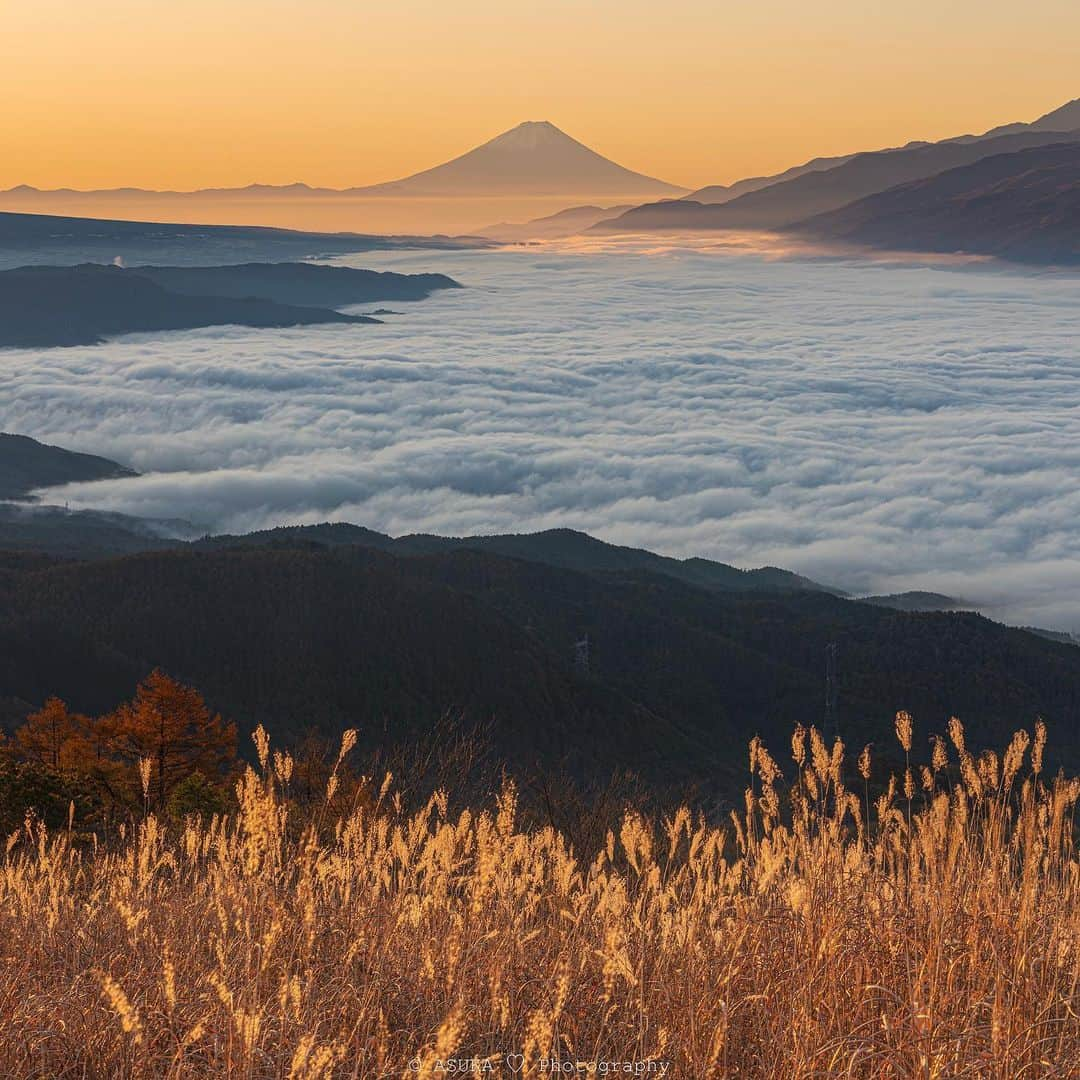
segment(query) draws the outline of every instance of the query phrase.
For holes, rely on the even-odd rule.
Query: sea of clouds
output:
[[[277,523],[347,520],[390,533],[421,531],[461,534],[574,527],[613,541],[752,566],[774,563],[857,592],[932,589],[963,598],[1008,621],[1080,630],[1080,279],[1071,275],[973,267],[892,264],[613,244],[604,249],[383,253],[341,261],[375,268],[449,273],[468,287],[398,309],[384,324],[271,331],[234,328],[125,338],[99,347],[0,352],[0,429],[117,459],[147,474],[138,479],[50,490],[49,500],[140,515],[187,518],[212,531],[244,531]]]

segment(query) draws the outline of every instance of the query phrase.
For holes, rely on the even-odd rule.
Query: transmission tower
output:
[[[825,708],[824,731],[827,738],[831,741],[839,737],[838,700],[838,678],[837,674],[838,660],[838,644],[834,642],[827,645],[825,651]]]
[[[590,641],[587,633],[583,638],[575,642],[574,649],[574,665],[579,674],[586,675],[589,673],[590,665]]]

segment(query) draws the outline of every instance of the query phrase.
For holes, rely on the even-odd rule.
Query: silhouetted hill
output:
[[[675,193],[684,190],[663,181],[629,170],[600,155],[547,121],[523,123],[448,162],[396,181],[367,187],[349,189],[350,193],[439,196],[528,194],[539,195],[580,194],[637,195]]]
[[[546,239],[555,239],[576,235],[598,222],[618,215],[632,208],[629,204],[606,207],[587,205],[568,208],[553,214],[521,223],[503,222],[473,230],[476,235],[489,238],[502,243],[512,243]]]
[[[377,250],[420,247],[437,249],[483,246],[480,239],[307,232],[256,226],[200,225],[57,216],[42,214],[0,212],[0,267],[16,267],[32,263],[77,264],[85,262],[111,262],[118,257],[129,263],[165,263],[177,265],[233,264],[250,260],[264,261],[309,258]]]
[[[39,442],[26,436],[0,432],[0,499],[22,499],[35,489],[68,483],[136,476],[136,472],[106,458],[71,451]]]
[[[1075,646],[1080,646],[1080,640],[1077,636],[1064,631],[1059,631],[1031,626],[1025,626],[1021,628],[1028,632],[1052,641],[1066,643]]]
[[[812,218],[795,228],[815,236],[889,249],[987,254],[1021,261],[1068,264],[1080,261],[1080,142],[993,156],[922,181],[903,185],[859,201],[836,212]]]
[[[407,274],[304,263],[255,263],[214,267],[139,266],[135,269],[139,276],[149,279],[170,292],[194,296],[210,296],[240,299],[255,297],[283,304],[338,308],[347,305],[387,300],[406,301],[424,299],[436,290],[461,288],[460,284],[447,276],[433,273]]]
[[[907,591],[907,592],[883,595],[873,595],[860,597],[861,602],[907,611],[939,611],[970,610],[971,606],[957,599],[938,593],[922,591]]]
[[[1054,110],[1044,115],[1030,125],[1032,128],[1045,131],[1080,131],[1080,98],[1077,98]]]
[[[237,299],[221,296],[193,296],[170,292],[136,271],[90,264],[74,267],[28,267],[0,272],[0,346],[27,347],[92,344],[102,341],[106,336],[131,332],[184,329],[230,324],[258,327],[280,327],[326,323],[370,323],[379,321],[366,316],[346,315],[331,309],[288,305],[252,297]]]
[[[855,155],[850,154],[832,157],[820,157],[771,175],[751,177],[739,180],[729,185],[717,184],[709,185],[692,192],[685,197],[686,200],[703,204],[720,204],[729,202],[742,195],[793,179],[806,173],[826,171],[850,160]]]
[[[193,540],[192,547],[205,551],[241,548],[286,548],[316,550],[356,545],[405,556],[428,555],[468,549],[590,573],[651,572],[711,591],[822,591],[842,595],[840,591],[781,568],[767,567],[745,570],[713,560],[699,558],[675,559],[646,550],[611,544],[574,530],[558,529],[536,533],[462,537],[411,534],[395,538],[364,527],[346,523],[326,523],[309,526],[283,526],[240,535],[218,534]],[[66,512],[54,507],[37,507],[35,514],[0,515],[0,550],[18,550],[92,559],[154,549],[153,536],[160,537],[157,547],[170,548],[186,542],[166,537],[165,524],[96,511]],[[190,535],[193,527],[182,521],[172,532]],[[115,548],[108,548],[110,536],[116,540]]]
[[[965,613],[905,613],[815,592],[720,592],[640,570],[589,573],[468,549],[405,557],[349,544],[331,548],[250,547],[211,551],[157,552],[109,561],[47,566],[23,557],[0,564],[0,698],[33,704],[56,692],[77,708],[98,712],[126,696],[135,681],[156,665],[204,690],[212,704],[248,726],[263,721],[284,739],[312,725],[331,731],[358,725],[366,740],[388,743],[411,737],[449,712],[461,726],[491,723],[501,753],[520,768],[571,763],[579,775],[624,765],[656,778],[691,777],[733,798],[741,791],[745,740],[756,731],[775,744],[786,739],[794,722],[821,723],[825,647],[837,645],[840,731],[852,747],[881,735],[901,706],[915,713],[921,738],[959,714],[973,746],[1006,741],[1013,730],[1042,714],[1058,733],[1059,759],[1075,767],[1080,752],[1070,721],[1080,704],[1080,671],[1074,646],[1054,642]],[[575,669],[575,643],[588,635],[589,670]]]
[[[93,560],[146,551],[167,550],[184,546],[185,541],[176,538],[178,534],[190,536],[197,532],[188,522],[172,520],[162,522],[99,510],[70,510],[62,506],[27,503],[0,503],[0,551],[57,557],[69,560]]]
[[[704,204],[717,204],[729,202],[741,195],[790,180],[809,172],[823,172],[852,161],[856,153],[831,157],[819,157],[775,174],[746,178],[729,185],[715,184],[691,192],[686,199]],[[1080,98],[1043,115],[1033,122],[1001,125],[981,135],[966,135],[939,141],[943,145],[951,143],[966,144],[992,139],[1002,135],[1030,132],[1073,133],[1080,132]],[[884,148],[869,153],[888,153],[933,145],[925,140],[915,140],[900,147]]]
[[[248,546],[321,545],[330,547],[358,545],[405,555],[427,555],[462,549],[475,550],[582,572],[651,572],[704,588],[731,591],[766,590],[803,590],[834,591],[791,572],[773,567],[745,570],[703,558],[675,559],[641,549],[611,544],[572,529],[554,529],[536,533],[461,537],[414,534],[394,538],[356,525],[328,523],[314,526],[286,526],[239,536],[217,536],[198,541],[195,546],[209,549]]]
[[[449,713],[462,728],[494,722],[497,746],[518,765],[573,760],[580,775],[606,761],[660,776],[701,754],[702,746],[661,717],[645,717],[641,708],[605,684],[581,679],[539,639],[469,593],[412,570],[417,563],[356,546],[334,552],[254,549],[212,552],[154,553],[121,560],[0,573],[0,697],[33,702],[50,687],[82,708],[97,711],[118,700],[145,666],[159,664],[206,690],[213,703],[249,726],[262,721],[282,740],[312,727],[331,732],[357,725],[368,743],[407,739]]]
[[[556,529],[538,533],[452,538],[418,534],[403,537],[395,542],[394,550],[409,553],[431,553],[459,548],[468,548],[584,572],[643,571],[659,574],[704,588],[737,591],[764,589],[792,590],[805,589],[822,590],[826,588],[788,571],[773,567],[745,570],[703,558],[675,559],[643,550],[608,543],[574,530]]]
[[[68,205],[73,198],[121,205],[167,199],[172,205],[189,203],[194,209],[206,201],[240,203],[267,199],[332,201],[344,199],[398,197],[452,198],[486,196],[585,196],[596,195],[645,197],[682,193],[685,189],[626,168],[595,152],[548,121],[524,122],[453,159],[404,178],[378,184],[341,189],[313,188],[306,184],[270,185],[254,184],[239,188],[160,192],[129,188],[93,191],[54,190],[46,192],[24,185],[0,193],[6,206],[36,208],[49,204]],[[369,242],[391,238],[368,237]]]
[[[610,544],[573,530],[562,529],[530,534],[460,537],[414,534],[396,538],[349,523],[327,523],[313,526],[284,526],[246,534],[205,536],[192,542],[194,549],[210,551],[240,548],[285,548],[307,550],[359,546],[406,556],[427,555],[469,549],[590,573],[651,572],[708,590],[735,591],[839,591],[786,570],[771,567],[743,570],[717,561],[699,558],[675,559],[645,550]],[[93,510],[70,512],[54,507],[36,507],[34,513],[0,513],[0,550],[13,550],[94,559],[138,551],[179,547],[186,542],[169,537],[165,525]],[[170,532],[190,535],[192,527],[184,522]]]
[[[1047,113],[1030,123],[1016,123],[999,126],[986,133],[985,138],[1024,130],[1059,131],[1080,131],[1080,99],[1075,99],[1062,106]]]
[[[1010,153],[1033,147],[1080,140],[1080,133],[1058,133],[1027,130],[994,138],[915,145],[895,150],[861,153],[826,171],[809,171],[790,180],[773,184],[716,206],[685,200],[647,204],[592,227],[597,231],[631,232],[643,229],[777,229],[838,208],[894,186],[921,179],[1001,153]]]

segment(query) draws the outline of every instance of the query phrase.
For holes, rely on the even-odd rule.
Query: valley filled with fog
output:
[[[651,242],[484,251],[373,252],[337,260],[341,265],[448,274],[466,286],[416,303],[391,303],[384,324],[265,329],[225,328],[126,337],[100,346],[0,352],[0,429],[123,461],[145,476],[49,490],[48,501],[193,522],[201,529],[236,532],[279,523],[347,520],[387,532],[494,533],[568,526],[614,541],[676,555],[701,555],[745,566],[779,565],[857,593],[930,589],[967,600],[995,618],[1076,631],[1080,624],[1080,362],[1080,283],[1075,276],[975,265],[869,262],[675,246]]]

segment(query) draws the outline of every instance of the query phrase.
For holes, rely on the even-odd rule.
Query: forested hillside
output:
[[[260,721],[286,742],[311,728],[334,732],[356,725],[365,741],[388,744],[413,737],[448,715],[462,728],[487,727],[505,759],[530,769],[539,761],[583,774],[624,767],[655,777],[696,779],[738,795],[743,760],[731,750],[756,733],[777,742],[796,723],[823,724],[825,647],[838,646],[838,729],[850,746],[873,740],[900,705],[916,715],[923,731],[943,731],[950,714],[965,719],[973,746],[994,744],[1039,715],[1054,723],[1060,760],[1073,766],[1080,758],[1074,725],[1080,702],[1080,655],[1075,648],[966,613],[906,613],[813,592],[721,592],[641,571],[584,573],[467,549],[405,558],[358,546],[324,547],[155,552],[102,562],[65,564],[27,557],[8,559],[0,573],[0,686],[9,725],[53,693],[84,713],[109,709],[155,666],[202,690],[211,706],[248,730]],[[575,643],[589,639],[587,666]]]

